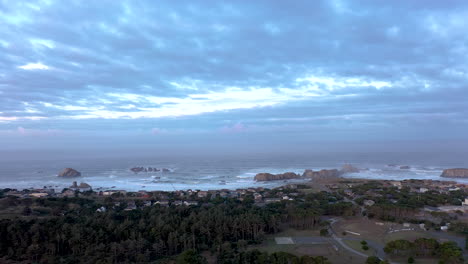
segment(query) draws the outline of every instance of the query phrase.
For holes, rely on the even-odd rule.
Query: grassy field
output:
[[[369,249],[367,250],[362,249],[362,245],[361,245],[360,241],[356,240],[344,240],[343,242],[347,245],[352,248],[369,256],[376,255],[378,255],[377,254],[376,250],[369,245],[368,244]]]
[[[262,244],[248,247],[248,249],[255,249],[271,253],[281,251],[287,252],[299,256],[305,255],[318,256],[322,256],[326,257],[333,263],[361,264],[365,262],[365,258],[353,254],[346,250],[336,250],[332,244],[299,245],[298,244],[288,245],[277,245],[275,241],[275,237],[298,237],[319,236],[319,230],[298,230],[290,228],[276,234],[268,236]]]
[[[429,238],[433,237],[430,234],[421,230],[422,231],[416,230],[412,231],[403,231],[386,234],[384,237],[384,242],[388,242],[394,240],[402,239],[409,240],[411,241],[422,237]]]

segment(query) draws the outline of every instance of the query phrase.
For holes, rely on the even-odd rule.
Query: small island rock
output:
[[[58,174],[58,177],[67,177],[65,178],[80,177],[81,175],[82,174],[78,171],[74,169],[70,168],[67,168]]]
[[[308,178],[330,178],[339,177],[342,173],[336,169],[332,169],[328,170],[327,169],[323,169],[319,171],[315,171],[308,169],[306,170],[305,170],[302,176]]]
[[[299,178],[300,176],[301,175],[291,172],[285,172],[287,173],[280,174],[262,173],[258,173],[255,177],[254,179],[257,181],[264,181],[283,180]]]
[[[355,167],[350,164],[344,164],[341,169],[340,172],[343,173],[356,173],[360,172],[360,169],[359,169]]]
[[[460,178],[468,178],[468,169],[466,168],[454,168],[452,169],[445,169],[442,174],[441,177],[445,177]]]

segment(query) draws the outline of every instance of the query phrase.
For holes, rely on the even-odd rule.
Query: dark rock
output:
[[[445,177],[462,178],[468,178],[468,169],[466,168],[454,168],[452,169],[445,169],[442,174],[441,177]]]
[[[412,168],[409,166],[405,166],[407,165],[403,166],[400,166],[400,169],[404,170],[408,170]]]
[[[280,174],[262,173],[258,173],[255,177],[254,179],[257,181],[267,181],[282,180],[291,179],[300,178],[300,175],[292,172],[285,172],[287,173]]]
[[[341,169],[340,172],[344,174],[345,173],[356,173],[360,172],[360,169],[359,169],[355,167],[350,164],[344,164]]]
[[[302,176],[302,177],[311,178],[331,178],[338,177],[342,174],[337,169],[333,169],[327,170],[328,169],[323,169],[319,171],[315,171],[308,169],[306,170],[305,170]]]
[[[67,168],[58,174],[58,177],[67,177],[65,178],[80,177],[81,175],[81,173],[74,169],[71,168]]]

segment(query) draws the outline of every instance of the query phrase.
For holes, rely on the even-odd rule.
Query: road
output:
[[[333,229],[333,225],[341,219],[338,218],[334,218],[330,219],[330,226],[328,230],[331,235],[332,239],[335,241],[345,249],[359,256],[367,258],[369,256],[365,254],[350,247],[343,242],[343,240],[356,240],[361,241],[360,239],[350,238],[346,238],[344,239],[337,236],[335,231]],[[377,250],[377,256],[381,259],[387,259],[386,256],[385,252],[383,250],[383,246],[375,242],[371,241],[367,241],[369,246]],[[395,262],[390,262],[390,264],[398,264]]]

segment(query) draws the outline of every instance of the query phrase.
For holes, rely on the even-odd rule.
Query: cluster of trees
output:
[[[442,193],[432,190],[422,193],[416,192],[412,192],[409,187],[404,187],[401,189],[394,187],[383,187],[381,182],[368,182],[368,183],[357,185],[352,188],[353,192],[362,196],[361,198],[356,200],[360,205],[365,199],[371,199],[375,201],[377,205],[392,204],[401,207],[410,208],[412,209],[421,208],[425,206],[434,206],[450,204],[451,205],[461,205],[461,203],[468,194],[468,193],[463,190],[452,191],[447,193]],[[381,196],[377,197],[374,195],[365,195],[369,191],[377,192]],[[397,203],[393,203],[389,200],[395,200]]]
[[[230,260],[223,263],[247,263],[243,259],[252,257],[242,252],[247,245],[261,242],[266,234],[271,234],[280,231],[280,227],[285,225],[300,228],[308,228],[320,225],[319,217],[324,214],[341,215],[350,214],[355,211],[352,204],[343,202],[324,194],[313,194],[300,201],[282,202],[260,207],[226,198],[223,203],[192,207],[180,206],[163,207],[158,205],[137,210],[125,211],[119,207],[100,214],[95,210],[104,204],[92,199],[78,198],[56,198],[34,199],[27,202],[32,208],[39,207],[50,210],[50,214],[38,216],[32,215],[26,218],[6,219],[0,220],[0,255],[10,260],[49,263],[109,263],[132,262],[144,263],[177,255],[187,250],[208,251]],[[25,199],[15,199],[8,197],[13,204],[24,206]],[[293,263],[316,263],[298,260]],[[261,254],[251,253],[261,259]],[[268,258],[278,257],[275,255]]]
[[[463,263],[462,249],[459,248],[456,243],[452,242],[448,242],[440,243],[435,239],[423,238],[419,238],[412,242],[407,240],[396,240],[388,242],[385,247],[384,250],[387,254],[410,257],[414,256],[433,257],[439,258],[443,263]]]

